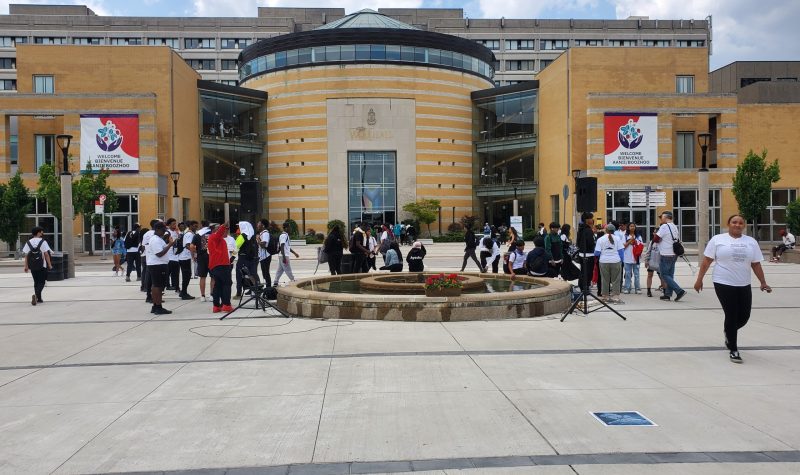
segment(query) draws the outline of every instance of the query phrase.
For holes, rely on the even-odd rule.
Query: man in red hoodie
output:
[[[231,273],[231,265],[230,256],[225,238],[225,234],[229,224],[226,222],[213,231],[208,240],[207,246],[208,250],[208,262],[209,272],[214,280],[214,285],[212,290],[213,306],[213,313],[226,312],[231,312],[233,309],[231,305],[231,288],[232,284]]]

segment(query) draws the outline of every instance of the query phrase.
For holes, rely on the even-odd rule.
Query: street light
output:
[[[74,210],[72,204],[72,178],[69,169],[69,147],[72,139],[72,135],[61,134],[56,136],[56,141],[63,154],[63,164],[60,178],[61,186],[61,223],[62,237],[61,248],[65,265],[67,266],[67,278],[75,278],[74,256],[71,260],[69,257],[74,251],[73,233],[74,231]]]
[[[178,181],[180,176],[180,172],[174,171],[170,173],[170,177],[174,184],[173,205],[173,217],[180,221],[181,221],[180,204],[180,199],[178,193]]]
[[[702,262],[704,249],[709,237],[709,205],[708,201],[709,191],[709,176],[706,159],[709,142],[711,135],[710,133],[700,133],[698,136],[698,143],[701,149],[701,167],[698,174],[698,198],[697,203],[698,213],[698,231],[697,236],[698,256],[698,260]]]

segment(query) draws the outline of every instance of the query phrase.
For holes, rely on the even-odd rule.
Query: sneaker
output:
[[[40,303],[44,303],[44,302],[41,298],[37,298],[37,303],[42,304]]]
[[[641,294],[641,289],[635,289],[635,294]]]
[[[222,311],[222,307],[216,305],[212,307],[212,313],[220,313]]]
[[[232,306],[230,305],[223,305],[222,307],[222,311],[228,313],[228,312],[232,312],[234,310]]]
[[[152,305],[150,313],[153,314],[155,314],[157,312],[158,306],[154,305]]]
[[[169,310],[162,308],[164,307],[159,306],[154,313],[157,315],[163,315],[172,314],[173,312]]]
[[[180,295],[181,300],[194,300],[195,298],[195,297],[188,294],[182,294],[184,295]]]
[[[684,290],[680,290],[682,291],[678,292],[675,298],[675,300],[676,302],[680,300],[685,296],[687,292]]]
[[[647,291],[647,297],[653,297],[652,292],[650,288],[648,288]]]
[[[242,298],[242,294],[238,293],[234,295],[233,298]]]
[[[131,282],[130,276],[126,276],[125,281],[126,282]]]
[[[670,301],[671,299],[671,297],[670,296],[662,295],[660,298],[660,300]]]
[[[35,295],[32,295],[31,301],[31,305],[35,306],[37,304],[37,300]]]
[[[629,289],[624,289],[623,293],[626,294],[630,294],[631,292],[631,290]]]
[[[207,302],[207,297],[205,295],[201,295],[201,302]]]
[[[739,364],[743,363],[743,361],[738,351],[731,351],[729,357],[731,362]]]

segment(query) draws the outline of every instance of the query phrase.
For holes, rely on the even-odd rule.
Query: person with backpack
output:
[[[246,221],[239,221],[239,234],[236,239],[236,244],[238,249],[236,267],[236,294],[234,298],[242,297],[243,283],[242,267],[246,267],[250,276],[257,276],[258,256],[258,246],[253,225]]]
[[[181,283],[179,297],[183,300],[193,300],[196,298],[188,294],[188,286],[191,280],[192,274],[192,262],[194,258],[193,253],[191,248],[191,244],[198,229],[198,225],[197,221],[188,221],[186,229],[180,236],[180,240],[176,245],[175,251],[178,255],[178,261],[181,274]]]
[[[211,232],[208,221],[201,221],[203,227],[195,233],[192,243],[192,250],[194,254],[197,265],[197,272],[199,279],[199,285],[202,302],[207,302],[208,298],[206,295],[206,280],[209,274],[209,265],[208,242]],[[212,291],[213,289],[213,278],[212,280]]]
[[[30,272],[33,278],[34,284],[34,293],[31,298],[31,305],[35,306],[38,303],[43,303],[42,296],[42,291],[46,283],[48,270],[52,269],[52,265],[50,253],[52,252],[48,244],[43,238],[44,228],[37,226],[31,230],[31,237],[24,245],[22,251],[25,255],[24,264],[24,269],[25,273]]]
[[[271,283],[270,267],[273,254],[277,253],[277,239],[271,236],[269,229],[269,221],[266,219],[261,219],[257,225],[257,230],[258,258],[265,286],[269,287]]]
[[[137,276],[136,280],[140,282],[142,273],[141,264],[141,258],[140,251],[141,239],[140,230],[141,228],[139,223],[134,223],[132,229],[127,232],[124,241],[124,245],[126,249],[126,261],[127,265],[125,282],[131,282],[130,276],[133,270],[135,269]]]
[[[513,280],[515,275],[524,275],[528,274],[527,257],[527,253],[524,249],[525,245],[524,240],[520,239],[515,242],[514,250],[509,257],[509,263],[508,265],[511,271],[511,279]],[[544,256],[544,252],[543,248],[540,248],[540,253],[543,258]],[[544,261],[546,262],[546,257]]]
[[[526,254],[524,267],[527,271],[527,275],[538,277],[555,277],[549,264],[550,259],[545,248],[545,237],[538,235],[533,239],[534,249]]]
[[[678,227],[673,222],[673,214],[669,211],[665,211],[660,214],[661,225],[653,237],[658,244],[660,258],[659,273],[665,284],[664,295],[660,297],[661,300],[670,301],[673,292],[676,294],[675,301],[679,301],[686,295],[686,291],[679,286],[674,277],[675,270],[675,266],[678,256],[675,251],[680,244]]]
[[[474,233],[470,227],[467,227],[465,234],[465,246],[461,272],[465,270],[467,263],[470,258],[475,262],[481,272],[484,272],[484,266],[482,266],[476,255],[476,249],[478,245],[478,242]]]
[[[285,273],[293,283],[295,279],[292,272],[289,255],[291,252],[297,259],[299,256],[291,247],[289,231],[291,225],[287,222],[284,222],[283,227],[283,231],[278,240],[279,254],[279,261],[275,279],[273,285],[274,287],[278,287],[281,276]]]

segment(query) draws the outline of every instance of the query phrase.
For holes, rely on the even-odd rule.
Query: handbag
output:
[[[329,258],[328,253],[324,250],[325,249],[321,247],[319,248],[318,249],[318,262],[321,263],[327,263]]]
[[[685,251],[684,247],[680,240],[675,238],[673,234],[669,225],[667,225],[670,233],[673,240],[673,251],[675,255],[680,257],[684,255]]]

